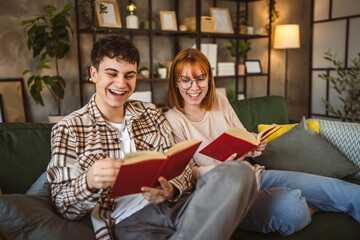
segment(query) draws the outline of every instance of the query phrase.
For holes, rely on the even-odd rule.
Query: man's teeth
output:
[[[195,93],[193,94],[187,93],[192,97],[196,97],[200,95],[200,93],[196,93],[195,95]]]
[[[109,89],[110,92],[114,94],[122,95],[127,91],[120,91],[112,89]]]

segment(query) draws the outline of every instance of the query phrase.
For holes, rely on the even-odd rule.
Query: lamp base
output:
[[[126,18],[126,28],[133,29],[138,29],[139,27],[138,21],[138,17],[135,15],[128,15]]]

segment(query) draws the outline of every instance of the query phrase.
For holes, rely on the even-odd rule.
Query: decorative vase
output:
[[[138,29],[139,27],[138,21],[138,17],[135,15],[128,15],[126,18],[126,28],[131,29]]]
[[[158,73],[160,77],[161,78],[166,78],[167,76],[167,68],[160,68],[158,69]]]

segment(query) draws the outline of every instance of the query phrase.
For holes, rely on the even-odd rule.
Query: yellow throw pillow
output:
[[[282,126],[278,131],[273,134],[268,138],[267,137],[267,142],[269,142],[275,139],[283,134],[287,132],[297,125],[299,124],[297,123],[295,124],[280,125],[278,126]],[[313,121],[308,121],[307,123],[315,132],[319,133],[319,123],[318,121],[312,120]],[[270,125],[263,124],[259,124],[258,127],[258,132],[260,132]]]

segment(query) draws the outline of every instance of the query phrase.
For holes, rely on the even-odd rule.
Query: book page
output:
[[[125,154],[124,160],[124,164],[126,165],[135,163],[143,161],[152,160],[166,159],[167,157],[167,156],[160,152],[152,151],[136,151],[138,152],[133,152]]]
[[[251,143],[255,145],[259,145],[260,143],[253,134],[249,132],[245,129],[241,129],[236,127],[230,127],[224,132],[226,133],[237,138],[239,138]]]
[[[196,139],[192,139],[178,143],[174,145],[168,150],[167,155],[169,156],[174,154],[180,151],[198,143],[200,142],[202,142]]]
[[[263,140],[267,138],[277,131],[281,128],[281,126],[277,126],[279,125],[273,123],[273,124],[269,126],[262,131],[258,134],[257,138],[259,142],[259,143]]]

